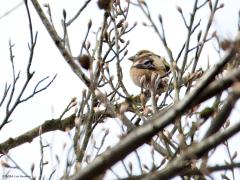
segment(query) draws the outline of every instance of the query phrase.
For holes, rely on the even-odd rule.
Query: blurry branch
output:
[[[46,120],[42,125],[38,126],[27,132],[15,138],[10,138],[6,141],[0,144],[0,153],[5,154],[11,149],[28,142],[30,143],[33,139],[39,136],[39,128],[41,128],[41,134],[45,134],[45,133],[57,130],[64,131],[68,130],[66,129],[71,129],[76,126],[76,115],[74,114],[64,119],[62,119],[63,115],[72,107],[74,106],[74,102],[72,100],[71,102],[60,116],[59,118],[50,120]],[[115,117],[116,115],[115,113],[113,117],[113,115],[110,111],[102,110],[104,111],[99,111],[94,113],[94,119],[99,121],[100,122],[104,119],[108,117],[109,118]],[[166,155],[165,149],[160,146],[153,141],[149,142],[155,147],[158,152],[164,156]],[[129,130],[135,128],[135,127],[131,122],[124,118],[125,126],[126,124]],[[87,120],[89,115],[89,113],[81,115],[82,123],[84,124],[89,121]]]
[[[196,145],[189,148],[178,157],[169,163],[166,167],[159,171],[153,174],[151,174],[153,175],[147,178],[151,179],[161,179],[174,177],[177,174],[185,169],[190,169],[189,165],[190,165],[188,160],[201,158],[201,156],[217,146],[218,145],[228,139],[235,134],[240,130],[240,124],[239,119],[236,124],[223,131],[218,132],[215,134],[201,141],[197,144]]]
[[[33,59],[34,51],[37,40],[37,32],[34,36],[33,33],[31,17],[28,6],[27,0],[26,0],[24,1],[27,12],[29,23],[30,36],[30,40],[29,49],[30,53],[26,70],[26,80],[24,81],[19,93],[18,94],[16,93],[17,83],[20,77],[20,72],[16,73],[14,59],[14,57],[12,49],[14,45],[13,45],[10,40],[9,44],[10,60],[12,68],[12,75],[13,77],[12,84],[7,86],[7,84],[6,84],[3,96],[1,100],[0,107],[5,101],[6,105],[5,116],[2,121],[0,125],[0,130],[8,123],[10,122],[9,118],[17,107],[20,104],[28,100],[37,94],[46,89],[50,86],[56,77],[56,75],[45,85],[43,87],[39,88],[40,85],[48,79],[50,77],[46,77],[42,79],[37,82],[32,93],[26,97],[23,97],[23,95],[29,85],[30,81],[33,79],[35,72],[31,72],[31,67]],[[10,96],[7,98],[8,94]],[[15,100],[14,96],[16,96]]]
[[[60,116],[59,118],[55,119],[47,120],[42,124],[30,130],[15,138],[10,138],[4,142],[0,144],[0,153],[2,154],[6,154],[9,150],[25,143],[28,142],[30,143],[33,139],[39,136],[39,130],[41,127],[41,133],[42,135],[48,132],[54,131],[56,130],[65,131],[69,129],[71,129],[76,126],[76,115],[75,113],[63,119],[63,117],[67,111],[68,111],[73,107],[75,107],[76,103],[74,98],[68,105]],[[104,110],[102,111],[95,112],[95,118],[93,118],[93,122],[97,119],[101,120],[107,117],[112,117],[110,113]],[[84,124],[86,123],[89,115],[87,114],[80,115]]]
[[[207,39],[208,33],[212,24],[215,13],[219,8],[217,7],[218,5],[218,0],[216,0],[214,6],[211,10],[211,12],[210,16],[208,20],[207,26],[205,31],[201,42],[199,42],[202,34],[202,31],[199,32],[197,37],[198,43],[196,47],[192,48],[189,47],[191,38],[195,30],[199,27],[201,20],[194,26],[193,25],[195,18],[196,12],[205,5],[208,1],[205,1],[202,5],[198,6],[198,0],[195,0],[195,1],[192,13],[190,15],[190,20],[189,25],[187,24],[181,8],[179,7],[177,7],[177,9],[181,15],[185,23],[185,25],[187,29],[187,38],[185,43],[184,44],[185,53],[184,54],[183,61],[180,73],[178,77],[178,83],[181,84],[182,79],[183,75],[186,71],[186,68],[188,57],[189,52],[196,48],[196,53],[193,64],[191,73],[195,72],[199,58],[205,43],[211,39],[213,38],[211,38]],[[186,91],[187,92],[189,91],[191,86],[189,86]]]
[[[216,80],[210,84],[209,85],[206,89],[204,89],[202,93],[197,97],[196,98],[196,103],[200,103],[208,99],[230,87],[237,81],[240,81],[240,70],[238,69],[237,69],[232,72],[227,74],[226,77],[222,78],[218,80]]]
[[[91,90],[93,91],[95,87],[95,81],[94,79],[93,83],[89,80],[81,70],[81,69],[78,64],[77,64],[64,46],[64,44],[53,27],[51,25],[45,15],[40,6],[36,0],[32,0],[32,2],[43,23],[44,24],[52,39],[55,43],[59,50],[62,54],[65,59],[71,67],[73,70],[78,76],[85,84],[87,87],[91,87],[92,88]],[[117,113],[116,112],[113,104],[108,101],[107,106],[108,109],[109,107],[109,111],[111,115],[111,116],[116,117]],[[124,124],[128,126],[129,127],[131,123],[125,115],[123,119]],[[102,96],[97,98],[102,98],[100,97],[104,98],[103,102],[105,99],[104,95],[100,95]],[[99,90],[95,90],[101,94],[104,94]],[[96,78],[99,76],[95,76]]]
[[[95,116],[94,109],[94,101],[96,97],[93,95],[91,99],[91,104],[89,112],[87,114],[87,118],[86,116],[85,122],[86,126],[84,127],[85,129],[85,133],[83,139],[83,141],[80,148],[79,147],[80,145],[78,143],[80,137],[78,136],[80,131],[80,127],[79,125],[78,127],[76,122],[76,127],[77,129],[75,133],[74,144],[75,151],[76,157],[77,164],[78,163],[82,163],[83,158],[85,154],[87,146],[88,146],[90,137],[91,137],[93,130],[92,128],[91,128],[95,120],[93,116]]]
[[[72,129],[75,125],[75,118],[76,118],[75,114],[72,114],[72,115],[64,119],[62,119],[62,114],[60,118],[46,121],[41,125],[15,138],[10,138],[6,141],[0,144],[0,153],[6,154],[9,150],[22,144],[27,142],[31,142],[34,138],[39,136],[39,129],[41,126],[42,132],[42,134],[52,131],[57,130],[65,131],[67,129]],[[223,91],[231,86],[235,82],[240,80],[240,70],[236,68],[236,70],[230,73],[224,77],[220,79],[213,82],[198,95],[194,102],[193,106],[206,100]],[[103,119],[107,117],[113,117],[110,112],[103,110],[104,111],[99,111],[95,113],[95,118],[97,119],[101,117]],[[159,121],[163,119],[164,118],[165,120],[163,124],[169,123],[167,121],[166,123],[166,118],[163,117],[164,113],[163,115],[159,115],[160,118]],[[160,149],[161,154],[166,154],[166,153],[163,148],[161,151]],[[86,117],[82,115],[83,122]],[[176,108],[172,108],[168,111],[172,111]],[[130,128],[134,128],[134,127],[133,123],[130,127]],[[131,145],[126,144],[125,146],[131,147]],[[131,134],[135,134],[134,130]],[[125,141],[129,144],[131,142]],[[155,118],[158,117],[157,115]],[[155,146],[157,145],[152,144]]]
[[[238,31],[240,31],[240,11],[239,9],[238,18]]]
[[[43,145],[42,136],[42,127],[40,127],[39,130],[39,136],[40,150],[41,157],[40,160],[39,169],[39,173],[38,175],[39,179],[42,179],[43,175],[43,171],[44,165],[48,164],[47,160],[45,163],[44,160],[44,148],[48,147],[48,145]]]
[[[183,19],[188,32],[187,33],[187,38],[185,44],[184,42],[185,47],[185,51],[183,59],[183,61],[180,74],[178,78],[179,83],[181,84],[182,78],[183,75],[186,70],[186,66],[189,52],[193,49],[191,49],[189,48],[191,37],[194,32],[200,24],[201,21],[199,21],[194,27],[193,25],[195,18],[196,12],[205,5],[208,1],[205,1],[202,5],[198,6],[198,0],[195,0],[195,1],[192,13],[190,15],[190,20],[189,25],[187,24],[184,16],[182,11],[180,7],[177,8]],[[210,29],[215,13],[218,9],[217,4],[218,6],[218,0],[216,0],[214,6],[212,10],[211,8],[211,12],[203,38],[201,43],[199,43],[200,48],[198,49],[197,50],[197,57],[195,57],[195,63],[194,63],[192,72],[194,72],[195,69],[200,55],[207,38],[208,33]],[[201,36],[201,30],[198,35],[198,40],[200,40]]]
[[[96,157],[100,155],[101,153],[102,148],[103,150],[104,143],[108,134],[109,134],[109,129],[105,129],[107,130],[104,130],[104,134],[100,142],[100,144],[98,148],[96,145],[96,143],[94,147],[97,151],[96,154]]]
[[[5,17],[10,14],[22,5],[23,5],[24,1],[23,3],[23,0],[21,0],[19,3],[9,10],[1,15],[0,16],[0,20],[4,18]]]
[[[196,101],[196,97],[199,97],[204,90],[214,79],[217,74],[220,73],[228,61],[232,60],[237,52],[236,47],[232,47],[229,51],[227,55],[217,64],[208,71],[196,85],[192,92],[176,104],[174,106],[164,113],[157,113],[147,122],[133,131],[129,133],[126,137],[119,142],[118,146],[113,147],[111,150],[108,150],[103,153],[90,164],[86,167],[80,171],[76,173],[76,175],[71,179],[90,179],[97,176],[103,172],[117,162],[133,151],[144,143],[148,141],[157,133],[162,130],[167,126],[175,121],[176,118],[184,114],[188,110],[195,106],[200,100]],[[240,70],[237,71],[240,73]],[[91,172],[95,172],[94,174]]]
[[[223,145],[226,147],[228,156],[229,157],[229,161],[225,160],[226,164],[235,164],[234,162],[237,156],[237,151],[235,151],[231,154],[232,145],[231,147],[229,144],[228,138],[224,143],[223,141]],[[234,169],[232,169],[230,170],[232,174],[232,178],[235,179],[236,179],[235,176],[235,174]],[[227,126],[230,124],[228,123],[225,124],[229,124]]]
[[[55,29],[52,17],[51,8],[49,4],[47,3],[43,5],[45,6],[44,7],[48,8],[47,9],[47,13],[49,17],[50,22],[53,28],[54,29]]]
[[[216,11],[223,7],[223,4],[222,4],[218,7],[219,0],[216,0],[214,5],[213,8],[210,8],[211,12],[210,17],[209,17],[205,31],[204,31],[202,39],[201,40],[202,32],[201,30],[198,34],[197,40],[198,38],[198,44],[197,46],[195,55],[193,64],[191,73],[193,73],[195,70],[204,46],[206,42],[215,37],[215,31],[213,34],[209,39],[208,36],[211,26],[213,22],[214,14],[215,16]],[[186,91],[186,93],[190,90],[190,86],[189,86]],[[193,50],[191,49],[187,50],[189,51]],[[202,7],[201,5],[200,7]]]
[[[206,167],[206,168],[203,172],[201,169],[193,168],[194,169],[190,168],[186,169],[181,172],[180,171],[180,175],[185,175],[183,176],[192,175],[206,175],[214,172],[221,171],[231,170],[236,168],[240,168],[240,163],[232,163],[234,164],[218,165],[214,166],[210,166]]]
[[[234,107],[235,104],[238,99],[238,94],[234,92],[231,92],[228,96],[224,103],[222,108],[221,108],[219,113],[211,120],[211,124],[203,139],[204,139],[219,131],[220,129],[226,121],[231,112]]]
[[[177,6],[177,10],[180,14],[183,20],[183,22],[186,28],[186,39],[177,56],[177,59],[174,59],[171,49],[167,42],[166,33],[163,19],[160,14],[158,18],[160,23],[160,27],[154,22],[151,14],[153,12],[149,8],[146,2],[138,0],[137,6],[140,8],[150,24],[151,25],[143,24],[152,28],[156,33],[160,39],[168,55],[170,61],[170,65],[173,78],[173,83],[170,83],[167,91],[166,92],[164,101],[161,101],[163,105],[166,99],[166,98],[171,96],[171,93],[174,89],[174,96],[175,94],[174,100],[175,102],[179,101],[180,97],[180,91],[182,87],[182,83],[186,85],[186,95],[190,91],[193,81],[187,81],[189,82],[186,84],[182,82],[185,80],[184,74],[189,71],[188,70],[189,67],[192,67],[189,77],[196,72],[196,68],[205,43],[211,40],[216,37],[216,33],[213,33],[211,37],[208,37],[208,34],[213,21],[213,18],[217,10],[223,7],[223,3],[219,6],[219,0],[216,0],[212,6],[211,2],[206,0],[200,4],[200,0],[195,0],[193,6],[192,12],[190,14],[190,18],[186,18],[183,11],[180,6]],[[197,44],[192,47],[189,47],[192,43],[194,37],[194,33],[199,29],[201,23],[201,19],[196,22],[197,16],[196,17],[197,12],[207,4],[211,4],[210,13],[207,24],[206,28],[203,32],[200,30],[197,36]],[[183,139],[181,143],[186,145],[187,136],[186,138],[183,134],[183,124],[185,124],[180,115],[179,119],[175,120],[174,129],[170,132],[172,137],[178,129],[179,135],[182,135]],[[193,50],[196,56],[190,59],[189,55]],[[181,57],[182,61],[181,68],[179,68],[177,64]]]
[[[20,100],[20,104],[21,103],[28,100],[34,96],[42,91],[46,90],[53,82],[57,76],[56,74],[45,86],[44,84],[44,87],[38,89],[39,85],[45,81],[45,80],[49,79],[49,76],[46,77],[40,80],[39,81],[35,86],[33,91],[32,94],[31,94],[24,98]]]
[[[101,62],[102,58],[100,57],[101,53],[101,45],[103,42],[103,36],[101,36],[98,56],[99,63],[97,63],[97,69],[94,74],[94,78],[92,76],[90,81],[81,70],[77,63],[72,58],[71,54],[65,49],[64,44],[57,34],[57,33],[51,25],[47,19],[45,15],[40,6],[36,0],[32,0],[32,2],[42,21],[49,33],[53,40],[65,59],[67,61],[74,71],[91,91],[91,92],[100,102],[106,106],[107,112],[111,116],[109,117],[119,118],[122,120],[123,124],[127,127],[128,131],[131,131],[135,127],[131,121],[124,115],[124,111],[119,113],[119,109],[110,101],[107,98],[104,93],[103,93],[98,89],[97,89],[96,85],[98,78],[98,76],[96,76],[103,66],[104,60],[102,61]],[[122,27],[121,28],[122,32],[121,33],[122,36],[127,30],[127,26],[123,27],[121,23],[118,28]],[[102,35],[104,31],[106,26],[104,23],[102,29]],[[108,17],[105,12],[104,16],[105,20]],[[115,52],[115,56],[119,56],[120,50],[119,53]],[[106,113],[103,113],[102,117],[106,117],[105,116]],[[113,37],[112,41],[115,40],[116,37]],[[114,52],[113,48],[110,49]],[[117,46],[116,44],[115,42],[115,46]],[[100,77],[100,81],[102,80]]]
[[[61,114],[59,118],[61,121],[62,119],[66,113],[70,111],[71,109],[77,105],[77,100],[75,96],[74,99],[73,97],[67,106]]]
[[[161,33],[159,30],[157,26],[153,20],[151,16],[150,11],[146,3],[143,1],[138,0],[138,5],[144,14],[148,19],[155,32],[156,32],[164,46],[167,52],[168,56],[170,60],[170,65],[171,71],[173,74],[174,83],[174,88],[176,91],[176,100],[179,100],[179,87],[177,85],[177,77],[176,68],[174,68],[174,60],[172,52],[167,43],[166,39],[165,30],[164,30],[162,17],[163,16],[159,15],[159,19],[161,27]]]
[[[202,39],[202,31],[200,31],[197,37],[197,45],[190,47],[192,36],[200,26],[201,19],[194,25],[196,11],[211,1],[205,1],[200,5],[196,1],[188,24],[183,14],[181,14],[187,29],[187,39],[183,45],[175,61],[172,52],[167,43],[163,22],[161,15],[159,16],[160,30],[155,24],[145,1],[138,0],[138,4],[160,38],[170,58],[174,81],[169,83],[164,102],[165,102],[167,97],[171,96],[171,92],[175,89],[175,104],[158,112],[157,100],[154,93],[151,92],[154,106],[153,112],[143,112],[136,102],[132,101],[122,81],[123,74],[120,63],[127,54],[127,48],[129,41],[125,42],[125,39],[121,37],[130,31],[135,25],[131,28],[128,28],[127,17],[129,4],[124,10],[120,5],[120,1],[98,1],[98,5],[107,5],[102,7],[105,11],[102,24],[96,34],[96,44],[91,53],[89,51],[91,44],[86,42],[92,25],[92,21],[89,22],[87,31],[83,43],[80,47],[80,53],[77,61],[72,56],[68,38],[67,27],[78,18],[81,13],[87,6],[90,1],[86,1],[73,18],[66,22],[67,13],[63,9],[63,19],[62,23],[64,31],[64,35],[63,40],[54,29],[49,6],[50,22],[47,18],[37,0],[32,0],[33,5],[43,23],[61,54],[77,76],[81,79],[88,88],[88,90],[83,97],[77,115],[72,115],[65,119],[61,120],[65,114],[72,106],[70,103],[58,119],[46,121],[41,127],[43,133],[55,130],[62,130],[76,128],[73,140],[73,148],[75,155],[71,160],[67,159],[66,177],[68,177],[75,162],[75,166],[77,174],[72,178],[81,179],[90,179],[104,172],[116,162],[121,161],[128,175],[132,176],[132,169],[125,164],[123,158],[140,146],[145,143],[152,145],[153,149],[162,155],[166,161],[171,160],[170,163],[178,159],[178,155],[174,160],[173,153],[177,155],[180,145],[169,137],[164,134],[166,126],[173,124],[177,124],[180,136],[182,134],[185,144],[188,137],[183,134],[184,130],[181,124],[181,116],[190,110],[199,107],[200,103],[212,97],[230,87],[235,82],[240,80],[240,70],[233,71],[221,79],[217,80],[216,76],[224,70],[225,64],[234,58],[237,53],[235,47],[230,48],[229,52],[225,58],[218,64],[212,67],[208,72],[203,75],[195,70],[204,44],[213,38],[216,34],[208,38],[208,32],[212,22],[215,11],[219,9],[223,5],[218,6],[218,0],[216,0],[214,6],[211,6],[211,15]],[[84,165],[89,163],[89,160],[95,156],[89,155],[87,150],[91,143],[91,139],[94,128],[107,117],[120,119],[126,129],[123,129],[123,135],[127,134],[118,145],[100,155],[91,163],[86,168],[82,169]],[[216,112],[217,116],[214,118],[222,118],[219,124],[212,125],[214,130],[210,132],[210,136],[218,130],[219,130],[231,111],[239,95],[230,92],[229,96],[222,109]],[[0,150],[4,152],[25,142],[28,142],[38,136],[36,128],[18,137],[22,140],[10,139],[0,145]],[[190,89],[192,82],[199,78],[201,75],[203,79],[198,81],[195,88],[186,97],[179,101],[179,93],[183,83],[189,91]],[[110,63],[116,59],[117,79],[115,84],[109,70]],[[183,53],[183,60],[182,69],[178,68],[176,63]],[[191,65],[193,66],[191,74],[185,78],[185,72]],[[98,155],[108,133],[107,131],[97,151]],[[190,52],[195,51],[195,57],[188,62]],[[134,113],[134,117],[131,120],[126,112],[130,111]],[[35,45],[34,36],[31,34],[31,43],[30,47]],[[89,77],[82,71],[81,66],[89,71]],[[91,63],[96,59],[96,66],[94,70]],[[153,157],[153,168],[151,172],[159,168],[155,166]],[[23,139],[25,135],[32,133],[30,137]],[[147,122],[139,127],[140,121]],[[5,92],[9,91],[6,83]],[[86,50],[88,55],[81,54]],[[157,135],[156,142],[152,139]],[[87,60],[85,64],[80,60]],[[136,118],[136,125],[132,122]],[[32,32],[31,24],[30,22],[30,31]],[[4,93],[2,99],[6,99]],[[193,136],[191,143],[195,141]],[[106,93],[101,90],[107,89]],[[177,9],[181,13],[182,9]],[[122,94],[121,89],[126,94]],[[123,99],[126,101],[119,103]],[[104,106],[104,110],[99,109]],[[31,22],[30,15],[28,20]],[[212,148],[216,145],[214,145],[208,148]],[[29,72],[30,66],[27,68]],[[224,112],[224,116],[220,115]],[[108,57],[113,54],[113,57]],[[204,142],[209,139],[204,139]]]
[[[30,37],[31,42],[30,40],[31,45],[30,43],[29,47],[30,51],[29,63],[27,69],[27,71],[30,71],[31,61],[32,63],[34,49],[36,44],[37,37],[37,33],[36,32],[35,38],[34,38],[32,26],[32,22],[30,13],[28,5],[28,0],[24,0],[25,8],[26,6],[27,15],[29,23]]]
[[[99,41],[97,38],[99,37],[96,37],[96,47],[95,47],[93,55],[97,52],[97,62],[98,60],[97,64],[96,69],[94,72],[93,79],[94,77],[93,84],[97,84],[98,86],[100,82],[99,79],[101,71],[103,71],[103,68],[102,68],[105,62],[105,59],[102,58],[101,55],[102,57],[103,42],[104,37],[103,37],[107,27],[106,28],[107,24],[107,19],[109,15],[107,14],[109,13],[104,13],[103,17],[103,21],[100,29],[100,34]],[[92,66],[90,69],[92,70]]]
[[[0,108],[2,106],[3,102],[4,102],[6,97],[7,97],[8,92],[10,89],[11,85],[8,85],[6,82],[5,86],[2,98],[0,102]]]
[[[82,7],[81,7],[74,17],[72,18],[67,22],[66,21],[66,26],[72,25],[71,24],[72,22],[78,18],[81,13],[87,6],[91,1],[92,0],[86,0]]]
[[[63,28],[63,36],[62,40],[64,44],[64,48],[65,46],[71,55],[72,54],[69,40],[67,27],[66,24],[67,13],[66,12],[64,8],[63,11],[63,19],[61,21]],[[54,29],[54,26],[53,27]]]
[[[101,32],[99,40],[97,40],[98,47],[97,50],[97,59],[99,62],[99,66],[98,64],[97,69],[94,74],[94,75],[97,79],[99,77],[100,71],[102,76],[99,78],[98,87],[101,87],[100,83],[104,77],[104,71],[105,69],[109,76],[110,76],[108,64],[114,60],[116,60],[116,64],[118,83],[117,87],[121,87],[126,96],[130,96],[129,95],[122,81],[122,75],[123,77],[122,70],[120,64],[121,60],[127,55],[127,51],[126,49],[129,44],[129,41],[125,42],[122,37],[123,35],[132,30],[135,26],[128,28],[128,23],[124,20],[127,16],[128,12],[128,8],[122,10],[120,4],[114,8],[112,8],[112,11],[105,11],[104,16],[103,23],[101,27]],[[125,96],[121,95],[119,91],[117,91],[113,84],[111,77],[104,85],[109,83],[113,91],[117,93],[120,97],[124,97]],[[102,55],[102,50],[104,47],[104,45],[108,45],[107,46],[106,54]],[[115,55],[109,60],[107,60],[107,58],[111,51]],[[101,1],[100,4],[102,3],[105,5],[106,2],[107,7],[111,5],[107,4],[107,2],[112,3],[109,1]],[[119,45],[124,44],[123,48]],[[120,56],[123,52],[123,56],[121,58]],[[117,20],[118,18],[122,18],[118,21]],[[117,9],[118,6],[121,9]]]
[[[195,82],[201,78],[204,74],[205,72],[201,69],[197,70],[194,73],[190,74],[187,75],[183,77],[182,84],[180,84],[180,88],[181,87],[185,86],[188,87],[190,83]],[[166,90],[162,90],[161,94],[162,93],[165,93],[164,97],[161,103],[157,108],[160,109],[165,106],[166,100],[166,99],[174,89],[174,83],[171,81],[170,81]],[[140,98],[141,94],[139,94],[139,95],[127,98],[126,102],[130,101],[130,106],[132,102],[132,106],[134,105],[136,106],[141,105],[141,101]],[[145,100],[148,101],[151,95],[150,91],[148,90],[147,90],[143,93],[145,97]],[[134,109],[129,108],[129,112],[130,111],[134,112]]]
[[[228,119],[229,116],[233,109],[236,102],[239,98],[240,92],[239,94],[239,89],[236,89],[236,85],[237,83],[239,87],[239,80],[232,85],[232,90],[229,94],[227,98],[224,103],[222,108],[216,112],[212,120],[211,119],[211,124],[203,138],[199,142],[203,141],[207,138],[211,136],[213,134],[219,131],[220,131],[220,129]],[[202,163],[204,169],[206,168],[205,166],[206,162],[204,160]],[[208,158],[207,153],[205,153],[203,158],[207,159]],[[194,148],[194,145],[193,146]]]
[[[67,128],[71,128],[74,127],[75,114],[72,114],[72,115],[62,120],[58,119],[47,120],[42,124],[23,134],[15,138],[10,138],[4,142],[0,144],[0,153],[3,154],[7,154],[7,152],[11,149],[27,142],[31,143],[33,139],[39,136],[39,131],[40,127],[42,130],[42,134],[52,131],[57,130],[66,131]]]
[[[115,37],[115,42],[116,52],[115,50],[116,56],[116,66],[117,72],[118,82],[123,91],[128,98],[129,96],[129,94],[125,86],[124,85],[122,80],[123,78],[122,67],[121,69],[120,62],[119,54],[120,45],[118,44],[120,39],[119,33],[117,27],[116,21],[115,20],[117,16],[116,15],[114,11],[115,10],[112,10],[112,14],[111,19],[114,25]]]
[[[98,42],[97,57],[99,60],[102,59],[103,62],[105,62],[107,56],[104,58],[102,58],[101,59],[103,47],[104,36],[107,36],[103,33],[106,33],[107,28],[108,24],[107,21],[109,14],[106,12],[105,11],[103,18],[103,23],[102,21],[100,36]],[[96,72],[97,76],[98,74],[99,76],[100,70],[99,68]],[[109,51],[111,50],[110,48]]]
[[[81,57],[83,50],[84,47],[86,47],[86,43],[87,39],[88,36],[92,25],[92,21],[90,20],[88,24],[87,32],[83,41],[80,51],[79,58]]]
[[[235,168],[240,168],[240,163],[234,163],[232,164],[220,165],[212,166],[208,166],[203,172],[201,169],[190,167],[188,169],[184,169],[184,170],[179,172],[179,175],[184,176],[201,175],[207,175],[215,172],[222,171],[231,170]],[[128,179],[134,180],[145,179],[152,175],[156,173],[155,171],[147,174],[141,173],[143,175],[135,176],[131,176],[131,178],[119,178],[119,180],[130,180]]]
[[[216,0],[214,5],[211,9],[210,7],[211,12],[207,25],[206,30],[204,31],[202,40],[198,44],[196,47],[192,48],[189,47],[191,38],[196,29],[199,27],[201,21],[200,19],[196,25],[194,25],[194,21],[196,17],[196,12],[208,3],[210,1],[205,1],[200,5],[198,5],[199,0],[195,0],[194,6],[192,12],[191,14],[190,12],[190,16],[189,25],[186,20],[186,19],[183,14],[182,8],[178,6],[177,9],[181,15],[182,18],[187,29],[187,37],[186,41],[183,45],[177,57],[176,61],[174,59],[171,50],[168,45],[167,42],[164,28],[163,24],[163,20],[161,15],[159,15],[160,29],[160,31],[157,26],[153,20],[148,7],[145,1],[142,1],[138,0],[138,4],[134,4],[138,6],[139,6],[149,21],[150,23],[150,27],[152,27],[159,37],[163,44],[168,54],[171,64],[171,72],[173,72],[174,85],[175,91],[175,96],[176,100],[179,100],[179,96],[180,88],[182,81],[183,75],[186,71],[188,56],[189,52],[195,49],[196,49],[196,56],[195,56],[192,68],[192,74],[195,70],[201,53],[205,43],[211,39],[212,39],[212,37],[207,39],[208,33],[210,29],[215,13],[218,9],[222,8],[223,7],[222,3],[218,8],[218,0]],[[178,70],[175,68],[176,64],[183,52],[184,50],[183,61],[181,69]],[[198,41],[200,41],[201,36],[202,32],[200,30],[198,37]],[[187,92],[189,91],[191,83],[190,83],[188,89],[187,87]],[[179,74],[178,72],[180,70]]]
[[[181,71],[179,76],[178,77],[179,85],[181,82],[181,81],[183,74],[185,71],[185,67],[187,62],[188,56],[189,47],[190,43],[190,38],[192,34],[193,29],[193,25],[195,17],[196,11],[197,13],[197,8],[198,0],[195,0],[195,3],[194,4],[192,13],[190,15],[190,21],[189,25],[187,24],[181,9],[178,9],[184,21],[186,27],[188,31],[187,36],[186,42],[184,43],[185,47],[185,51],[182,65]]]
[[[2,162],[1,165],[6,168],[13,169],[18,169],[24,176],[29,178],[30,176],[23,170],[24,169],[20,167],[22,166],[19,166],[17,162],[14,161],[10,155],[6,154],[5,154],[10,161],[15,165],[13,166],[9,165],[8,163]]]
[[[83,81],[86,86],[89,86],[90,84],[89,78],[84,74],[79,66],[67,49],[65,48],[64,43],[55,30],[47,18],[37,0],[31,0],[33,5],[44,25],[53,41],[59,50],[66,61],[72,69],[75,74]]]

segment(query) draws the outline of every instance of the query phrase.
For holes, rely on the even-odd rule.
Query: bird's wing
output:
[[[155,65],[154,64],[152,59],[143,59],[141,60],[140,60],[134,63],[133,66],[140,69],[156,69]]]

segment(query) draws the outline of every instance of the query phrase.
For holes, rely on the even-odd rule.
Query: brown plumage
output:
[[[136,85],[143,88],[148,89],[150,84],[150,82],[152,82],[154,78],[154,76],[156,80],[156,75],[161,79],[168,76],[170,72],[170,67],[169,65],[164,58],[151,52],[147,50],[141,50],[135,55],[129,58],[133,63],[130,69],[130,74],[131,78]],[[162,86],[164,84],[160,83],[157,88],[158,88]]]

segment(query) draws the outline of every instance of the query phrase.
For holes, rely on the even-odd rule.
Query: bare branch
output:
[[[64,44],[53,27],[52,26],[46,17],[42,9],[37,0],[32,0],[32,2],[39,16],[46,28],[55,44],[59,50],[66,61],[78,77],[84,82],[86,86],[88,86],[90,85],[90,81],[82,71],[78,64],[75,62],[72,56],[67,50],[64,45]]]
[[[164,113],[160,114],[161,113],[156,113],[153,118],[143,125],[137,128],[126,136],[126,137],[119,142],[118,146],[114,147],[110,150],[106,150],[101,156],[97,158],[90,164],[75,175],[72,179],[87,179],[95,177],[101,173],[134,150],[144,143],[150,140],[156,133],[160,131],[164,128],[171,123],[173,123],[175,119],[183,114],[188,109],[193,106],[196,98],[205,88],[222,69],[225,65],[228,62],[235,56],[236,50],[233,48],[228,54],[220,63],[215,66],[207,73],[203,76],[201,81],[197,84],[194,90],[177,104],[173,107]],[[234,128],[234,133],[236,130]],[[91,172],[95,172],[94,174]]]
[[[92,0],[86,0],[82,7],[81,7],[74,17],[72,18],[67,22],[66,21],[66,26],[72,25],[71,24],[72,22],[78,18],[81,13],[87,6],[91,1]]]

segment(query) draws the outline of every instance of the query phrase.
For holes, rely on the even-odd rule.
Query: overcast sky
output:
[[[58,117],[69,102],[72,97],[79,97],[84,86],[68,66],[54,45],[29,1],[32,17],[34,31],[38,31],[38,37],[36,49],[33,62],[32,70],[36,71],[35,82],[40,79],[47,76],[53,77],[57,72],[58,76],[50,88],[35,97],[26,103],[22,104],[15,112],[12,117],[14,122],[8,125],[0,131],[0,143],[10,137],[15,137],[25,132],[42,123],[46,120],[54,117]],[[25,6],[21,5],[16,10],[0,19],[0,47],[1,51],[0,80],[0,97],[2,96],[2,92],[6,81],[11,82],[11,68],[9,58],[9,39],[14,44],[13,51],[15,57],[16,69],[21,70],[22,78],[24,78],[25,68],[29,54],[28,47],[29,37],[28,20],[26,14]],[[185,39],[186,30],[176,9],[176,5],[181,6],[186,16],[191,12],[193,1],[185,0],[175,0],[163,1],[155,0],[147,1],[153,17],[156,21],[159,13],[162,14],[167,38],[169,45],[176,56]],[[141,22],[148,22],[139,9],[130,9],[129,20],[129,24],[133,24],[136,20],[138,24],[137,28],[126,36],[126,40],[130,39],[129,52],[129,56],[141,49],[149,49],[157,53],[167,57],[166,53],[157,36],[152,29],[143,26]],[[78,55],[82,41],[86,33],[88,20],[92,19],[93,23],[92,31],[90,35],[91,39],[95,38],[93,31],[97,30],[102,21],[102,16],[103,12],[98,9],[94,0],[83,13],[81,17],[75,22],[69,30],[70,35],[70,39],[73,55]],[[223,9],[218,12],[214,20],[213,29],[217,29],[221,38],[234,38],[237,30],[237,25],[238,11],[240,7],[240,0],[221,1],[226,3]],[[84,1],[49,0],[45,0],[40,3],[49,3],[51,7],[54,24],[58,32],[62,35],[61,21],[63,8],[67,11],[67,19],[73,16]],[[18,151],[27,152],[31,146],[31,153],[35,156],[27,161],[25,156],[18,155],[14,157],[17,162],[24,162],[29,166],[34,160],[39,158],[34,154],[39,154],[38,140],[35,140],[36,145],[34,149],[32,145],[26,144],[10,152],[14,155]],[[139,92],[139,88],[131,88],[135,87],[129,79],[128,71],[131,64],[127,60],[123,62],[124,81],[129,89],[134,89],[133,93]],[[12,0],[1,4],[0,9],[0,17],[22,1],[16,0]],[[212,43],[206,48],[204,54],[205,58],[211,53],[211,62],[216,62],[218,59],[217,55],[213,52]],[[210,14],[207,6],[198,14],[198,18],[202,18],[202,26],[204,26],[204,20]],[[68,137],[62,133],[57,133],[55,137],[60,136],[67,141]],[[62,142],[57,145],[56,151],[60,152],[59,148],[62,144]],[[0,109],[0,117],[4,115]],[[30,86],[28,93],[33,91]],[[117,135],[119,132],[112,132]],[[30,167],[25,168],[29,171]],[[206,63],[201,64],[204,67]],[[55,138],[52,135],[48,137]]]

